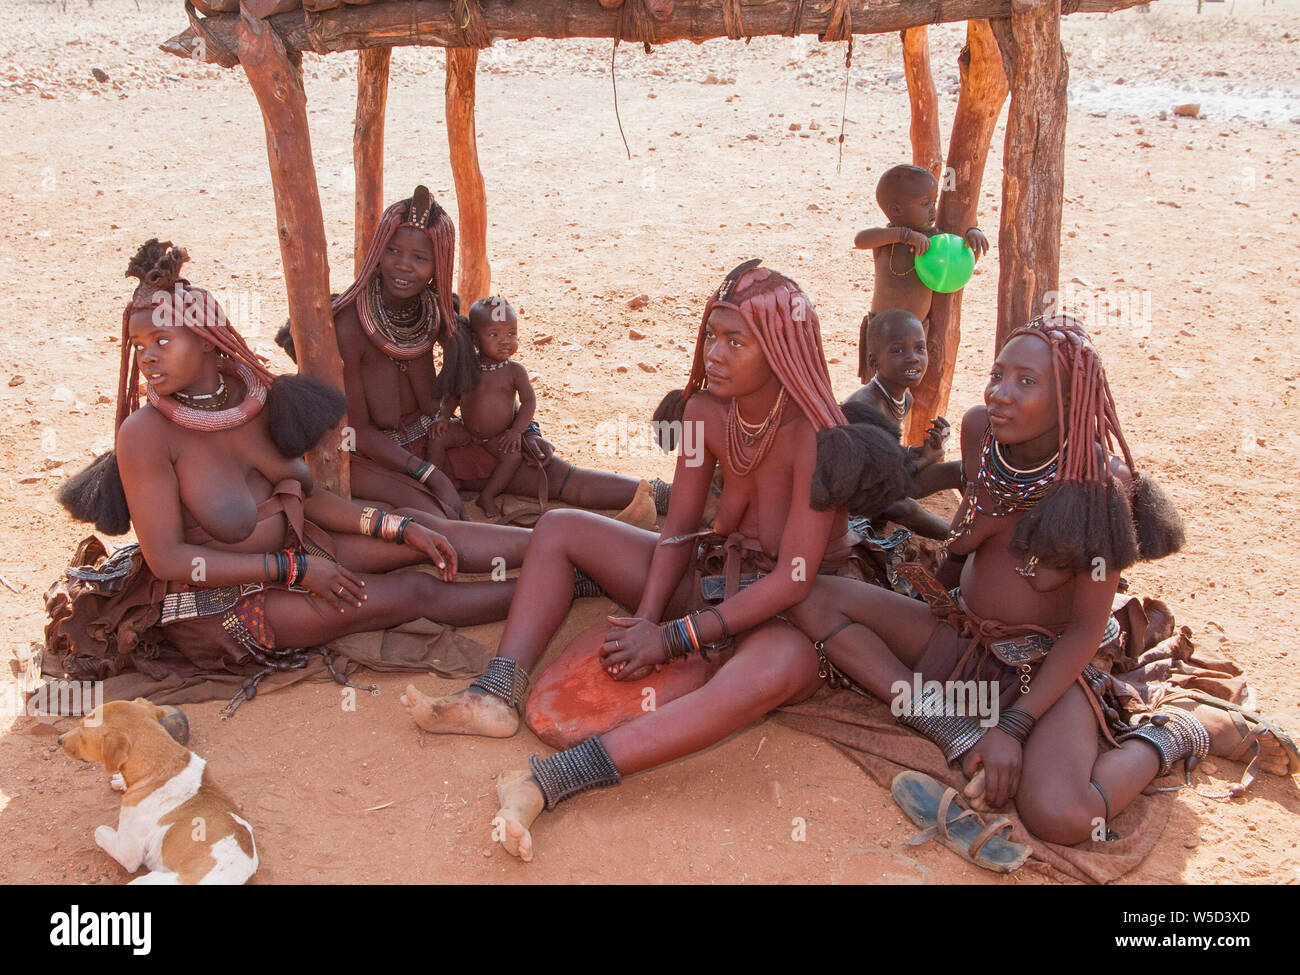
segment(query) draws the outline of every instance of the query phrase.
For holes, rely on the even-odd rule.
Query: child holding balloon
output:
[[[914,165],[898,165],[886,171],[877,184],[876,196],[878,204],[889,220],[886,226],[862,230],[854,237],[855,248],[873,250],[875,277],[871,310],[864,320],[860,337],[859,372],[862,383],[868,382],[875,371],[868,360],[867,325],[872,317],[889,309],[903,309],[916,316],[928,336],[929,318],[934,289],[958,290],[932,276],[929,285],[920,276],[928,271],[917,262],[930,249],[932,240],[939,232],[934,224],[937,212],[938,182],[928,170]],[[974,260],[989,250],[988,240],[976,226],[967,230],[961,239]]]

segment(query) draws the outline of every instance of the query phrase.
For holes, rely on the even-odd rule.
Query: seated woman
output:
[[[65,485],[59,499],[76,516],[113,535],[134,528],[146,564],[127,585],[134,592],[166,590],[161,621],[169,641],[203,670],[234,670],[251,660],[270,667],[286,648],[315,647],[346,634],[392,627],[422,617],[458,626],[497,620],[506,614],[515,585],[511,582],[450,583],[460,566],[487,572],[495,555],[518,564],[530,533],[516,529],[449,524],[450,540],[429,527],[437,522],[424,513],[364,508],[314,486],[303,456],[342,415],[341,393],[307,377],[273,377],[257,360],[209,293],[179,277],[186,251],[155,239],[142,246],[127,271],[141,281],[124,314],[115,449]],[[386,574],[390,569],[424,563],[436,565],[440,578],[421,572]],[[457,555],[457,534],[476,529],[469,556]],[[138,406],[139,376],[147,383],[148,404]]]
[[[505,772],[498,780],[500,828],[493,835],[526,861],[532,857],[531,824],[538,814],[572,795],[679,758],[711,745],[784,703],[803,700],[820,686],[818,660],[799,632],[777,617],[804,598],[819,567],[830,570],[845,554],[846,517],[842,507],[816,512],[810,503],[819,432],[844,422],[832,393],[813,306],[794,282],[751,261],[734,270],[706,304],[680,420],[702,431],[700,463],[679,456],[662,536],[571,509],[548,512],[537,524],[498,652],[481,679],[449,698],[431,699],[409,686],[403,700],[417,725],[431,732],[508,737],[516,732],[529,675],[564,619],[572,593],[571,566],[587,572],[616,602],[636,609],[630,618],[613,619],[599,654],[610,678],[629,681],[690,652],[710,653],[715,671],[704,686],[566,751],[532,763],[532,771]],[[695,531],[718,464],[726,474],[712,534]],[[705,607],[700,575],[721,568],[725,599]]]
[[[1259,763],[1277,774],[1300,769],[1294,745],[1274,726],[1235,731],[1233,716],[1189,691],[1172,691],[1151,720],[1132,726],[1120,715],[1142,698],[1116,692],[1117,680],[1091,666],[1098,647],[1115,637],[1107,632],[1121,572],[1139,559],[1161,558],[1182,546],[1182,522],[1156,485],[1134,469],[1096,349],[1076,320],[1057,316],[1014,331],[995,361],[982,405],[967,411],[961,437],[966,493],[947,541],[950,557],[964,557],[959,586],[951,595],[931,585],[932,608],[893,592],[840,579],[818,579],[810,596],[790,616],[841,672],[880,699],[893,701],[900,720],[932,740],[968,777],[982,775],[982,798],[992,808],[1013,800],[1025,827],[1044,840],[1069,845],[1086,840],[1175,763],[1212,754],[1232,757],[1245,744],[1257,743]],[[968,715],[932,713],[909,698],[917,672],[926,681],[990,680],[1001,688],[999,721],[987,730]],[[1099,754],[1098,730],[1112,746]],[[977,776],[967,793],[979,797],[980,781]]]
[[[331,302],[344,375],[349,421],[355,435],[351,478],[353,495],[392,505],[413,508],[448,518],[465,519],[464,507],[454,486],[426,457],[432,433],[445,425],[442,406],[445,393],[458,394],[471,378],[457,332],[456,317],[452,305],[451,278],[456,234],[450,218],[422,185],[411,198],[392,205],[383,214],[361,271],[354,282]],[[443,345],[445,359],[442,375],[434,368],[433,344]]]
[[[348,402],[349,421],[356,433],[352,483],[354,495],[461,520],[467,516],[456,487],[436,463],[431,447],[433,437],[445,431],[453,409],[449,403],[474,389],[481,371],[470,337],[458,329],[452,305],[451,276],[456,234],[450,218],[422,185],[411,198],[391,205],[383,215],[359,276],[332,304]],[[505,486],[507,493],[560,500],[583,508],[622,509],[638,501],[639,521],[653,502],[650,485],[627,476],[581,469],[553,456],[548,444],[532,433],[523,436],[539,464],[522,464]],[[481,491],[491,473],[490,469],[480,477],[459,478],[460,487]],[[436,373],[432,351],[435,342],[444,347],[443,371]]]

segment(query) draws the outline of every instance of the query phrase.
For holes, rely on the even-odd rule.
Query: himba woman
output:
[[[417,186],[412,196],[386,208],[357,279],[332,304],[356,453],[351,471],[354,495],[455,518],[466,517],[456,486],[430,459],[431,438],[446,430],[455,400],[475,387],[479,371],[488,368],[475,354],[471,335],[458,328],[452,306],[451,276],[456,234],[450,218],[424,186]],[[555,456],[547,443],[531,433],[525,435],[525,453],[536,462],[522,464],[506,488],[508,494],[556,499],[585,508],[622,509],[634,502],[641,482],[628,476],[577,468]],[[434,370],[433,344],[444,347],[442,372]],[[462,480],[459,486],[478,491],[487,480]],[[645,506],[650,503],[650,487],[644,488]]]
[[[985,405],[970,409],[961,424],[965,491],[948,540],[949,565],[960,570],[960,587],[951,594],[933,585],[930,607],[890,591],[841,579],[819,579],[791,616],[837,669],[883,701],[909,696],[915,680],[993,680],[1002,688],[999,722],[987,731],[973,718],[904,708],[903,722],[935,742],[950,762],[960,762],[975,796],[994,809],[1012,799],[1025,826],[1042,839],[1067,845],[1084,841],[1180,760],[1191,766],[1208,753],[1238,758],[1254,747],[1257,765],[1279,774],[1300,770],[1300,756],[1281,730],[1202,695],[1173,690],[1136,724],[1123,716],[1141,698],[1116,693],[1116,679],[1091,665],[1099,647],[1118,637],[1110,613],[1122,571],[1139,560],[1160,558],[1179,549],[1183,538],[1180,518],[1154,482],[1134,469],[1097,350],[1079,323],[1064,316],[1037,320],[1013,333],[997,357],[985,393]],[[1111,746],[1099,753],[1098,731]]]
[[[59,498],[73,515],[114,536],[134,527],[145,564],[127,586],[131,592],[154,591],[162,601],[161,622],[168,641],[202,671],[241,670],[247,665],[275,666],[286,648],[315,647],[345,634],[387,628],[421,617],[457,625],[499,620],[508,611],[513,582],[450,583],[459,565],[486,572],[494,555],[520,560],[527,532],[444,522],[453,540],[428,527],[436,521],[423,513],[361,507],[314,486],[303,454],[340,420],[344,403],[341,393],[307,377],[273,376],[254,356],[211,294],[180,277],[186,250],[154,239],[142,246],[126,272],[140,282],[123,315],[115,448],[63,487]],[[503,534],[476,555],[458,559],[454,532],[470,528]],[[395,568],[425,563],[437,565],[441,580],[423,572],[385,574]],[[146,381],[148,403],[139,405],[139,377]]]
[[[702,430],[703,458],[694,464],[679,456],[662,536],[580,511],[548,511],[535,530],[498,652],[483,676],[465,690],[435,701],[409,686],[403,699],[418,726],[433,732],[507,737],[516,733],[529,675],[566,615],[572,589],[570,566],[586,571],[620,605],[636,608],[629,618],[613,618],[598,654],[611,679],[632,680],[689,653],[702,653],[716,668],[704,686],[580,745],[532,763],[532,771],[505,772],[497,779],[501,808],[494,833],[511,853],[529,861],[532,855],[531,824],[538,814],[579,793],[690,754],[719,741],[782,704],[807,698],[820,684],[818,661],[800,632],[776,617],[806,597],[819,566],[829,570],[846,555],[846,515],[842,508],[814,511],[811,495],[819,432],[845,422],[832,394],[813,305],[792,280],[750,261],[731,272],[706,304],[684,400],[683,422]],[[711,534],[696,532],[714,472],[720,463],[726,480]],[[726,582],[722,601],[707,607],[701,597],[701,577],[720,570]],[[765,572],[743,588],[742,576]]]

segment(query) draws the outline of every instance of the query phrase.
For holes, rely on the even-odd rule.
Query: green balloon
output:
[[[958,235],[947,233],[931,236],[929,247],[925,253],[917,256],[914,260],[916,272],[922,283],[935,292],[948,293],[957,291],[964,287],[972,276],[975,263],[975,254]]]

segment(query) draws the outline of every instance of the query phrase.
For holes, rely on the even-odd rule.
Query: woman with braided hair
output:
[[[948,593],[932,579],[915,578],[931,606],[893,592],[840,579],[820,579],[790,617],[844,675],[880,699],[893,702],[900,721],[929,738],[972,779],[966,793],[995,809],[1012,799],[1025,826],[1042,839],[1066,845],[1086,840],[1178,761],[1193,765],[1208,753],[1236,758],[1255,748],[1248,776],[1259,766],[1279,774],[1300,770],[1300,754],[1279,727],[1206,696],[1161,686],[1147,701],[1092,665],[1099,648],[1119,639],[1111,611],[1122,571],[1138,561],[1161,558],[1181,548],[1183,533],[1178,514],[1154,482],[1137,471],[1124,438],[1098,353],[1078,321],[1059,316],[1037,320],[1011,334],[995,361],[982,405],[968,411],[961,426],[965,496],[948,537],[949,567],[960,572],[960,588]],[[998,724],[986,729],[972,716],[939,713],[911,698],[917,675],[927,681],[992,680],[1001,691]],[[1111,746],[1099,754],[1098,731]]]
[[[830,387],[815,310],[797,284],[752,260],[736,268],[707,302],[699,330],[680,422],[697,425],[704,450],[695,464],[679,455],[662,536],[575,510],[550,511],[538,521],[500,645],[485,674],[464,691],[434,701],[409,686],[403,699],[417,725],[431,732],[509,736],[516,732],[529,674],[564,619],[572,595],[571,566],[586,572],[632,615],[612,618],[598,655],[610,680],[630,681],[689,653],[701,653],[714,669],[705,685],[578,746],[532,763],[533,771],[506,772],[497,779],[501,808],[494,837],[524,861],[532,858],[530,826],[537,815],[573,794],[676,759],[712,745],[782,704],[804,699],[820,685],[818,661],[799,631],[776,617],[806,597],[819,566],[829,571],[848,554],[844,509],[813,510],[812,487],[819,433],[845,422]],[[717,465],[726,475],[712,532],[696,532]],[[712,580],[720,602],[706,607],[703,595]]]
[[[155,239],[142,246],[126,272],[140,282],[123,315],[115,448],[65,485],[59,499],[74,516],[116,536],[134,527],[144,562],[126,588],[154,594],[162,603],[160,622],[169,642],[200,671],[237,670],[252,660],[263,663],[285,648],[315,647],[348,633],[388,628],[422,617],[458,625],[502,619],[508,609],[514,583],[451,583],[460,564],[484,572],[495,554],[517,563],[527,543],[526,531],[440,522],[418,512],[367,509],[317,489],[302,455],[336,424],[343,413],[343,394],[309,377],[271,375],[246,345],[211,294],[180,277],[186,250]],[[469,558],[455,532],[471,528],[497,536],[469,542]],[[421,572],[386,574],[390,569],[432,562],[441,578]],[[141,375],[147,385],[147,405],[138,402]],[[451,540],[431,527],[443,524]]]
[[[433,447],[434,439],[446,432],[456,405],[494,364],[480,361],[469,329],[459,326],[452,306],[451,276],[456,234],[451,219],[424,186],[417,186],[412,196],[385,209],[357,280],[331,302],[343,366],[349,421],[356,434],[351,483],[354,495],[455,519],[467,517],[457,487],[482,490],[494,466],[462,462],[461,454],[486,454],[480,447],[463,448],[449,463],[458,475],[455,482],[435,462],[445,455]],[[653,520],[649,483],[619,474],[578,468],[558,457],[532,426],[523,435],[525,459],[506,486],[508,493],[599,509],[628,509],[624,520]],[[433,345],[443,347],[443,369],[435,371]]]

